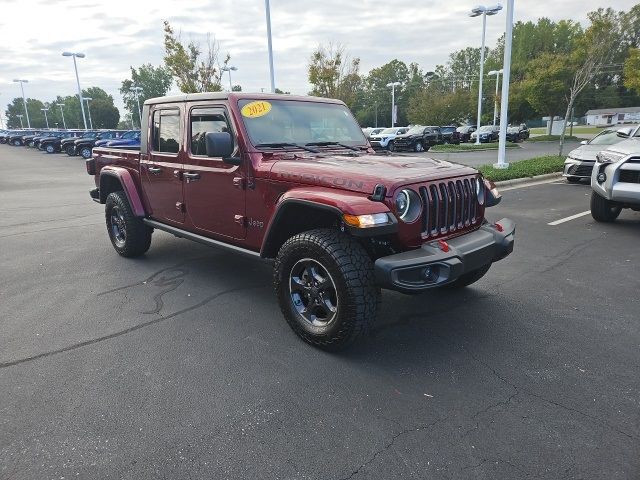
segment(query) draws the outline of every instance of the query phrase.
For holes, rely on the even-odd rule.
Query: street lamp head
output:
[[[486,8],[486,14],[489,15],[494,15],[498,13],[503,8],[501,4],[497,4]]]
[[[386,85],[388,87],[392,87],[393,85],[393,87],[401,85],[401,82],[391,82]]]
[[[29,83],[29,81],[25,79],[14,79],[13,82],[16,83]]]
[[[143,90],[143,88],[138,86],[134,86],[130,88],[130,91],[137,93],[142,92]]]
[[[94,98],[84,96],[83,99],[88,102],[88,101],[92,101],[93,99]]]
[[[83,58],[85,57],[85,53],[73,52],[66,51],[62,53],[62,56],[68,57],[70,56],[74,56],[79,58]]]

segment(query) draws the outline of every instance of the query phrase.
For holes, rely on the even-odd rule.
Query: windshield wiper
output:
[[[261,143],[254,146],[258,148],[262,147],[271,148],[277,148],[294,147],[298,148],[314,153],[320,153],[319,150],[307,147],[307,146],[294,143],[280,142],[274,142],[270,143]]]
[[[347,145],[339,142],[327,141],[319,141],[317,142],[312,142],[305,144],[308,146],[331,146],[335,145],[338,146],[355,151],[360,151],[362,147],[359,148],[354,146]]]

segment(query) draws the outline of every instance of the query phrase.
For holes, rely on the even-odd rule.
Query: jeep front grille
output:
[[[477,178],[466,178],[462,179],[439,182],[420,187],[419,190],[423,205],[422,228],[423,234],[427,236],[437,236],[443,234],[455,232],[476,224],[480,220],[481,208],[478,202],[477,193]]]

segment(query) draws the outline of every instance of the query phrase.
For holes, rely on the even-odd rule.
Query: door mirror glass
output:
[[[233,152],[233,143],[231,135],[229,132],[207,132],[205,137],[206,139],[206,152],[208,157],[221,157],[224,159],[231,156]]]

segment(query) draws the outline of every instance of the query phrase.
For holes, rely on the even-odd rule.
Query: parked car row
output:
[[[500,125],[483,125],[478,131],[473,131],[470,135],[470,141],[475,142],[479,136],[480,143],[487,143],[496,142],[499,140],[500,130]],[[518,126],[510,126],[507,128],[506,137],[507,141],[516,143],[528,139],[530,135],[530,131],[526,124],[521,124]]]
[[[0,144],[8,144],[16,147],[23,146],[35,148],[50,154],[63,152],[70,156],[78,155],[86,159],[91,158],[93,146],[107,146],[119,148],[135,149],[140,147],[140,130],[134,130],[125,131],[119,130],[31,130],[21,129],[19,130],[0,130]]]

